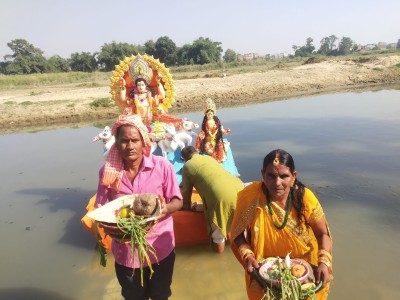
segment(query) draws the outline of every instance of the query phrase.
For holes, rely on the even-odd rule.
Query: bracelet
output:
[[[328,261],[320,261],[317,263],[322,264],[323,264],[328,267],[329,270],[331,270],[331,268],[332,264]]]
[[[325,256],[331,261],[332,261],[332,255],[326,250],[322,249],[318,251],[318,257]]]
[[[318,261],[319,265],[321,263],[327,266],[329,271],[331,272],[332,270],[332,264],[330,260],[325,257],[319,257]]]
[[[246,262],[247,259],[251,256],[255,257],[253,252],[249,252],[245,254],[242,259],[244,263],[245,262]]]
[[[243,244],[238,248],[239,254],[243,262],[250,256],[254,256],[254,253],[248,244]]]

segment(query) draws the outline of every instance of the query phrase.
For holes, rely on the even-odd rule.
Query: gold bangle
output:
[[[243,262],[244,262],[246,258],[250,255],[254,255],[254,253],[251,248],[248,244],[242,244],[238,249],[239,254]]]
[[[326,250],[322,249],[318,251],[318,257],[325,256],[331,261],[332,261],[332,255]]]
[[[242,258],[243,262],[247,256],[250,255],[254,255],[254,252],[252,250],[248,249],[244,249],[244,250],[240,252],[240,254]]]
[[[238,251],[240,252],[246,250],[246,249],[251,250],[252,250],[250,246],[251,245],[246,244],[248,243],[244,243],[238,247]]]
[[[331,272],[332,272],[332,264],[329,260],[324,257],[320,257],[318,260],[318,264],[323,264],[327,266],[328,267],[328,271]]]
[[[253,252],[250,252],[246,253],[243,257],[242,261],[245,262],[246,262],[247,259],[251,256],[255,257]]]
[[[331,262],[331,261],[328,257],[324,256],[319,256],[318,259],[318,261],[327,261]]]
[[[327,266],[329,271],[331,270],[331,264],[328,262],[324,262],[320,261],[322,262],[318,262]]]

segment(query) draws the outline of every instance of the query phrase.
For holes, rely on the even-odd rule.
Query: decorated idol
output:
[[[224,162],[227,158],[226,151],[226,147],[229,147],[229,144],[223,142],[223,135],[229,133],[231,129],[224,129],[219,119],[216,114],[216,106],[213,100],[209,98],[204,102],[204,116],[201,129],[196,141],[196,147],[201,153],[205,153],[213,157],[219,162]]]
[[[148,127],[149,131],[156,134],[163,131],[161,123],[173,123],[177,127],[183,120],[167,114],[168,110],[174,102],[175,92],[173,81],[168,69],[159,60],[145,54],[125,58],[115,69],[112,75],[111,93],[114,100],[124,111],[127,114],[139,114],[142,118],[143,123]]]

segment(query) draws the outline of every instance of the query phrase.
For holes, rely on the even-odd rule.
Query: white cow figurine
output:
[[[194,142],[198,134],[194,132],[193,129],[198,129],[199,125],[198,124],[191,121],[186,118],[184,118],[181,125],[178,130],[175,136],[175,139],[181,141],[180,145],[187,146],[193,146],[193,142]],[[180,148],[183,149],[183,147]]]
[[[107,155],[110,149],[114,143],[115,142],[115,138],[112,134],[111,130],[109,126],[105,126],[105,128],[97,135],[93,138],[93,141],[102,141],[103,143],[104,148],[103,157],[105,158]]]
[[[165,131],[163,139],[161,139],[158,143],[158,145],[161,149],[163,157],[165,157],[166,158],[168,153],[171,152],[175,152],[178,146],[182,149],[185,145],[180,141],[175,138],[176,134],[176,130],[174,125],[172,123],[170,124],[163,124],[163,128]]]

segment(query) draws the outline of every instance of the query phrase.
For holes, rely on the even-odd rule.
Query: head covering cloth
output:
[[[112,146],[107,156],[102,180],[102,184],[113,188],[118,191],[119,191],[120,184],[122,179],[124,168],[124,163],[116,144],[118,142],[117,140]],[[137,128],[143,140],[144,144],[143,153],[145,156],[149,156],[151,151],[151,142],[148,133],[148,129],[143,123],[140,115],[134,114],[136,115],[120,115],[118,119],[115,123],[112,128],[112,132],[113,136],[116,136],[118,128],[125,125],[133,126]]]

